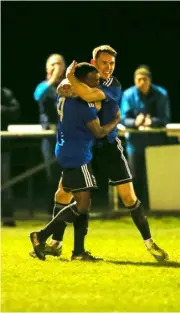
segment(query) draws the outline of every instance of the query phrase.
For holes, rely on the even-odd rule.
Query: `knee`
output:
[[[136,195],[130,192],[122,195],[121,196],[121,197],[123,204],[127,207],[133,206],[137,200],[137,199]]]
[[[63,188],[61,186],[55,193],[54,200],[59,203],[63,203],[66,204],[70,203],[73,197],[71,193],[69,193],[65,192]]]
[[[60,202],[58,200],[60,196],[60,189],[58,189],[55,193],[54,198],[56,202]]]
[[[80,199],[77,203],[77,207],[81,213],[87,213],[89,212],[91,203],[91,199]]]

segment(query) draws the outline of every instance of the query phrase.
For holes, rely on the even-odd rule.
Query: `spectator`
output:
[[[163,127],[170,121],[170,108],[168,94],[166,90],[159,86],[152,84],[152,76],[149,67],[145,65],[141,65],[135,70],[134,77],[135,86],[133,86],[124,91],[121,103],[121,112],[122,124],[129,128],[134,128],[138,129],[140,126],[149,127]],[[145,151],[145,147],[152,146],[163,145],[167,143],[167,138],[165,133],[128,133],[126,136],[126,148],[130,167],[135,180],[135,188],[138,198],[142,199],[146,208],[149,208],[147,181],[146,174]]]
[[[52,128],[56,129],[58,114],[57,116],[56,101],[57,96],[56,93],[56,89],[59,83],[64,79],[65,67],[65,61],[62,55],[57,54],[53,54],[48,57],[46,64],[46,71],[47,75],[45,80],[38,84],[34,92],[34,99],[38,102],[40,115],[40,122],[43,128],[43,129],[47,130]],[[57,170],[56,164],[54,165],[47,165],[46,169],[47,181],[47,185],[49,193],[51,196],[54,194],[54,190],[56,190],[58,179],[59,181],[59,169]],[[41,149],[44,161],[47,162],[51,160],[54,156],[54,152],[55,148],[56,138],[50,138],[46,137],[42,139],[41,145]],[[51,215],[52,211],[52,204],[54,203],[54,199],[51,199],[51,201],[48,205],[48,211]]]
[[[15,98],[11,90],[10,90],[2,86],[1,91],[1,131],[7,131],[8,125],[18,119],[20,111],[19,103]],[[1,193],[1,214],[2,222],[3,226],[15,226],[13,203],[12,194],[12,188],[6,188]],[[2,185],[8,182],[11,178],[11,158],[10,143],[7,137],[7,139],[2,140],[1,147],[1,181]]]

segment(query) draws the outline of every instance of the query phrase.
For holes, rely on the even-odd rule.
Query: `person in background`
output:
[[[59,83],[64,79],[65,71],[66,67],[64,57],[59,54],[52,54],[47,58],[46,65],[46,79],[37,85],[34,92],[34,100],[38,103],[39,107],[40,117],[40,123],[45,130],[52,129],[56,130],[58,120],[56,105],[57,94],[56,93],[56,89]],[[56,141],[56,138],[44,137],[41,142],[41,149],[44,161],[48,165],[46,166],[47,186],[48,194],[53,195],[56,188],[59,177],[59,169],[57,168],[57,164],[49,165],[48,162],[54,157],[54,153]],[[52,206],[54,199],[50,197],[50,203],[47,203],[48,207],[48,213],[51,214],[52,212]]]
[[[125,90],[123,94],[120,109],[121,107],[121,123],[128,128],[135,128],[137,129],[142,126],[146,127],[155,128],[163,127],[170,121],[170,107],[168,94],[165,89],[152,83],[152,75],[150,69],[147,65],[141,65],[134,71],[134,79],[135,85]],[[146,173],[145,150],[146,147],[151,146],[163,145],[167,143],[167,138],[165,133],[147,133],[128,133],[126,136],[126,148],[129,164],[134,178],[135,190],[138,198],[142,199],[146,209],[149,209],[149,204],[147,182]]]
[[[1,90],[1,106],[0,104],[1,112],[1,131],[7,131],[8,125],[18,119],[20,114],[20,108],[19,103],[14,96],[12,91],[8,88],[2,87]],[[1,191],[1,217],[3,226],[16,226],[14,216],[14,212],[12,194],[12,188],[7,188]],[[11,178],[11,158],[10,143],[7,137],[7,139],[2,140],[1,145],[1,183],[2,185],[8,182]]]

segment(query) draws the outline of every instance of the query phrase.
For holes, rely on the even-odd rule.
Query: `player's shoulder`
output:
[[[117,87],[121,88],[121,85],[119,81],[116,77],[112,76],[111,77],[107,79],[102,81],[101,84],[102,86],[111,87]]]
[[[83,108],[87,109],[90,108],[95,108],[95,102],[87,102],[79,97],[75,97],[70,99],[74,99],[74,102],[75,100],[77,107],[78,105],[80,109]]]
[[[88,108],[95,108],[95,103],[93,102],[87,102],[86,105]]]
[[[168,94],[167,90],[163,87],[153,84],[152,85],[153,90],[157,91],[158,92],[164,96],[167,96]]]
[[[112,76],[113,80],[112,81],[112,85],[115,86],[122,88],[121,84],[118,79],[114,76]]]

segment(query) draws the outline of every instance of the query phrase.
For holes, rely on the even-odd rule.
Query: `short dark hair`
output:
[[[134,73],[134,78],[139,74],[149,77],[151,80],[152,78],[152,74],[149,66],[144,64],[140,64],[142,65],[139,65],[136,69]]]
[[[79,63],[75,69],[75,70],[74,74],[76,78],[80,80],[85,78],[86,77],[88,73],[93,72],[99,73],[98,72],[95,66],[91,64],[86,62],[81,62],[83,63]]]
[[[93,54],[93,59],[96,60],[100,54],[101,52],[110,54],[110,55],[115,57],[117,56],[117,52],[109,45],[102,45],[100,46],[99,46],[93,49],[92,56]]]

